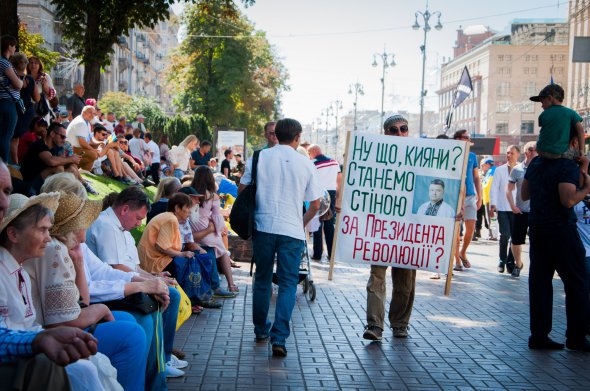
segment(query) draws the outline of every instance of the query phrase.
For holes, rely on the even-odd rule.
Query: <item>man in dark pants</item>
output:
[[[590,302],[585,267],[585,251],[576,227],[577,219],[572,207],[580,202],[590,191],[590,175],[583,173],[583,187],[578,189],[580,170],[574,160],[564,159],[553,160],[537,157],[532,161],[527,169],[522,187],[522,200],[530,200],[529,231],[530,245],[529,297],[530,303],[530,326],[529,349],[563,349],[564,345],[549,338],[552,326],[553,289],[552,284],[553,276],[556,270],[563,281],[566,297],[566,314],[567,318],[566,343],[567,348],[573,350],[590,351],[590,343],[586,338],[590,316]]]

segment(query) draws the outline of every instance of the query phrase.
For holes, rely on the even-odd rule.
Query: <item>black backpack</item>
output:
[[[232,230],[238,234],[241,238],[245,240],[249,239],[252,235],[254,227],[254,223],[256,188],[257,165],[260,151],[255,151],[253,156],[252,165],[251,183],[239,194],[234,203],[230,213],[230,223]]]

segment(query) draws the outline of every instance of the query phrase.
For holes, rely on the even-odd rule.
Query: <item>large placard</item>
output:
[[[231,149],[234,154],[240,154],[245,160],[246,129],[225,129],[218,128],[216,131],[216,156],[221,163],[225,158],[224,153],[226,149]],[[232,159],[232,167],[234,163]]]
[[[333,254],[335,260],[351,260],[359,263],[415,269],[446,273],[450,262],[456,229],[455,218],[459,209],[460,194],[464,186],[465,171],[469,149],[466,142],[452,140],[399,137],[349,132],[341,189],[341,212],[338,217],[337,228]]]

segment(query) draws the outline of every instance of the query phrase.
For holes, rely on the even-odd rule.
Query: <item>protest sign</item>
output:
[[[332,266],[334,260],[351,260],[358,263],[414,269],[445,273],[449,268],[456,229],[455,217],[459,208],[459,199],[463,187],[469,148],[466,142],[451,140],[410,138],[348,132],[347,143],[339,204],[341,209],[338,218],[333,250]]]
[[[239,154],[246,158],[245,154],[246,136],[246,129],[236,129],[218,128],[216,131],[216,156],[220,162],[225,158],[224,154],[225,150],[230,149],[233,151],[234,155]]]

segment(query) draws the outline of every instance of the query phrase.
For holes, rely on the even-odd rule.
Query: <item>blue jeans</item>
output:
[[[94,335],[98,341],[98,351],[104,354],[110,359],[111,363],[117,370],[117,380],[125,390],[132,390],[143,391],[146,368],[146,337],[145,333],[132,316],[126,312],[116,311],[112,311],[116,321],[102,323],[97,326]]]
[[[213,291],[217,290],[220,286],[220,279],[216,261],[214,249],[212,247],[202,246],[201,246],[208,254],[212,260],[211,279],[210,283],[212,291]]]
[[[12,99],[0,99],[0,157],[5,162],[9,162],[10,148],[11,142],[18,119],[16,105]]]
[[[255,278],[253,288],[253,319],[255,335],[259,337],[270,335],[271,344],[284,345],[290,334],[289,323],[295,303],[297,285],[299,281],[299,268],[304,241],[287,236],[254,231],[253,240],[254,259],[256,265]],[[271,329],[271,323],[268,318],[275,253],[277,254],[277,273],[279,289],[276,305],[274,323]]]
[[[176,326],[178,315],[181,296],[177,289],[173,287],[169,287],[169,293],[170,301],[169,305],[162,315],[163,321],[164,350],[166,362],[170,361],[176,330]]]

